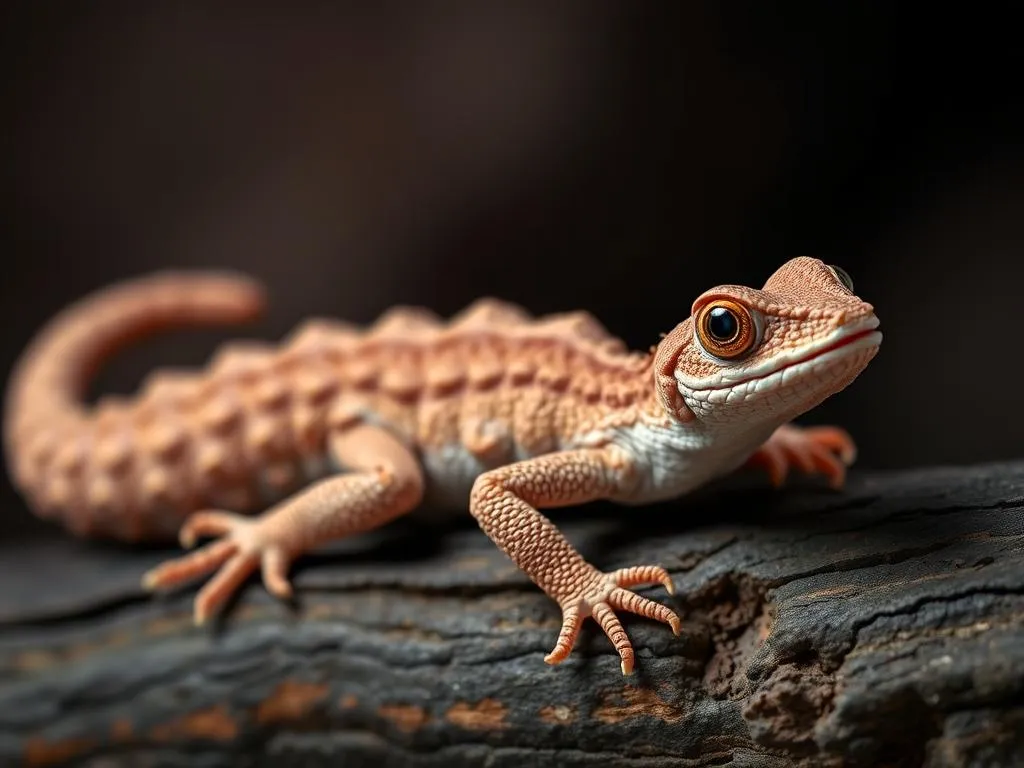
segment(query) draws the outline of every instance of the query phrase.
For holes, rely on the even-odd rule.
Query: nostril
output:
[[[861,303],[854,308],[836,309],[833,319],[833,327],[837,328],[850,323],[867,320],[874,316],[874,309],[872,305],[865,303]]]

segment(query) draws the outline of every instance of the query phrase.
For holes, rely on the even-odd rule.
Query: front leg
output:
[[[648,583],[662,583],[671,595],[673,589],[670,576],[661,566],[634,566],[605,574],[589,564],[537,507],[556,508],[612,497],[620,490],[629,472],[628,458],[614,448],[570,451],[548,454],[483,473],[473,485],[469,508],[485,533],[562,609],[563,624],[556,645],[544,661],[555,665],[569,656],[583,620],[590,615],[598,622],[620,655],[622,673],[631,674],[635,655],[630,641],[615,614],[615,609],[631,612],[668,623],[677,636],[680,630],[679,619],[672,610],[629,591],[627,587]]]
[[[326,542],[377,528],[416,507],[425,491],[422,471],[414,455],[384,428],[361,424],[334,435],[329,443],[333,459],[350,473],[321,480],[255,519],[219,510],[203,510],[190,515],[178,534],[183,546],[191,548],[198,536],[220,536],[217,540],[182,558],[166,562],[144,575],[144,585],[149,589],[168,588],[219,569],[216,575],[199,591],[194,603],[195,623],[201,623],[222,605],[257,568],[261,567],[265,586],[273,594],[284,599],[292,594],[286,571],[294,558]]]
[[[835,426],[802,427],[792,424],[786,424],[776,429],[769,439],[747,460],[746,466],[763,468],[768,472],[771,483],[777,487],[782,485],[791,468],[795,467],[805,474],[823,473],[833,488],[841,488],[845,482],[846,470],[856,458],[856,447],[852,437],[844,430]]]

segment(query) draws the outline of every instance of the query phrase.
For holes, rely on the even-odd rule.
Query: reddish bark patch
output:
[[[48,741],[41,737],[34,737],[26,741],[24,749],[24,764],[28,766],[43,766],[58,765],[81,755],[97,746],[97,742],[93,739],[83,738],[73,738],[56,741]]]
[[[428,722],[430,718],[429,714],[424,708],[413,705],[391,704],[380,706],[377,710],[378,715],[391,722],[400,730],[406,733],[413,733]]]
[[[230,741],[237,737],[239,730],[238,725],[223,704],[208,708],[192,712],[152,728],[150,734],[153,740],[165,742],[194,739],[205,739],[217,741]]]
[[[469,730],[493,730],[507,727],[505,720],[508,709],[497,700],[488,698],[482,700],[475,705],[464,702],[455,703],[445,714],[446,720],[462,728]]]
[[[602,702],[592,713],[593,717],[607,724],[616,724],[632,718],[643,717],[651,717],[667,723],[676,723],[686,715],[684,711],[662,699],[653,689],[627,687],[617,696],[611,694],[604,696]]]
[[[256,712],[256,721],[262,724],[276,723],[300,720],[308,715],[327,695],[329,689],[327,684],[318,684],[286,680],[281,682],[267,698],[258,705]]]

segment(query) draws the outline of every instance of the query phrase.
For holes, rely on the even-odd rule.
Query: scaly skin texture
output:
[[[144,575],[145,585],[161,590],[212,574],[195,598],[196,619],[203,622],[257,569],[274,595],[289,596],[288,568],[295,558],[328,541],[377,528],[429,501],[469,509],[485,533],[560,607],[564,625],[547,661],[555,664],[570,655],[583,618],[594,617],[618,651],[624,674],[632,671],[635,653],[615,611],[630,612],[666,623],[678,634],[679,618],[669,609],[630,590],[645,583],[673,584],[663,567],[644,564],[605,574],[586,561],[539,510],[607,499],[630,505],[674,497],[744,466],[761,466],[778,485],[790,469],[823,474],[839,487],[856,451],[849,435],[838,427],[799,428],[789,422],[853,381],[876,353],[881,339],[872,307],[854,295],[846,274],[803,256],[785,263],[761,289],[721,285],[698,296],[687,318],[648,353],[630,352],[585,312],[534,319],[517,307],[492,299],[480,300],[446,323],[423,309],[395,308],[366,330],[327,321],[311,321],[277,347],[248,343],[224,348],[205,371],[157,373],[135,399],[108,399],[89,409],[79,401],[92,372],[123,343],[159,329],[247,321],[263,308],[263,291],[243,276],[215,273],[161,273],[106,289],[70,307],[44,328],[15,368],[7,394],[4,439],[11,475],[35,510],[81,535],[136,541],[176,537],[190,549],[202,535],[213,541]]]

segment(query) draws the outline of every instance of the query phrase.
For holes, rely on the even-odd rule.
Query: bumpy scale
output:
[[[539,510],[605,499],[632,505],[675,497],[744,466],[760,466],[780,485],[790,468],[825,475],[838,487],[856,451],[848,433],[836,427],[799,428],[790,422],[854,381],[876,353],[882,337],[872,307],[856,296],[846,272],[803,256],[785,263],[760,289],[725,284],[699,295],[688,317],[648,353],[631,352],[585,312],[531,319],[522,309],[493,299],[481,299],[447,323],[421,309],[395,307],[368,330],[322,320],[310,322],[277,347],[248,343],[223,348],[206,371],[158,373],[133,400],[108,399],[87,410],[80,398],[92,372],[124,343],[160,329],[251,320],[263,309],[263,291],[244,276],[224,273],[160,273],[108,288],[64,310],[33,341],[14,371],[7,394],[4,439],[11,475],[39,515],[61,521],[75,534],[135,541],[173,538],[189,549],[203,536],[213,541],[144,575],[148,588],[167,588],[213,573],[195,598],[196,621],[206,620],[258,568],[270,593],[289,596],[288,568],[295,558],[325,542],[377,528],[427,502],[469,509],[485,533],[562,609],[563,627],[546,661],[556,664],[569,656],[583,620],[592,616],[616,647],[624,674],[634,667],[634,649],[615,612],[631,612],[668,624],[677,635],[680,621],[673,611],[630,590],[635,586],[659,583],[672,592],[671,576],[660,566],[641,564],[606,574],[586,561]]]

